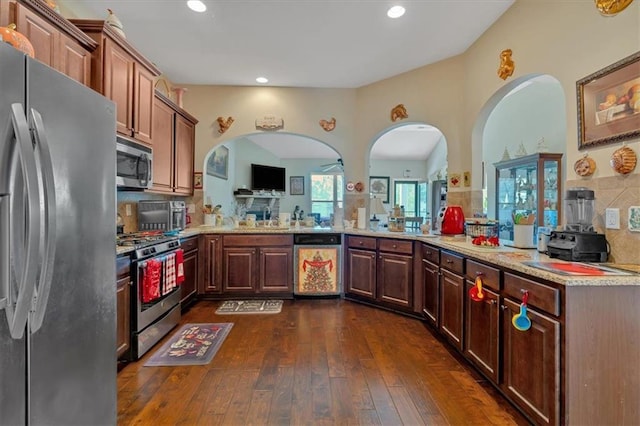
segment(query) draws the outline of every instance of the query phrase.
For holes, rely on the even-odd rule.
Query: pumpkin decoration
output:
[[[0,27],[0,39],[9,44],[31,57],[34,57],[34,49],[27,37],[17,31],[16,30],[16,25],[12,23],[6,27]]]
[[[594,160],[585,154],[585,156],[574,163],[574,170],[577,175],[582,177],[586,177],[591,175],[595,172],[596,168],[596,164]]]
[[[618,173],[622,174],[626,174],[630,173],[635,169],[637,161],[637,157],[635,153],[629,146],[624,146],[614,151],[611,157],[610,163],[612,168]]]

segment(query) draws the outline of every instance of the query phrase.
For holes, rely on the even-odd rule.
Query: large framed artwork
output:
[[[631,55],[576,82],[578,118],[578,148],[582,150],[594,146],[615,143],[639,137],[640,133],[640,51]]]
[[[369,185],[371,195],[376,197],[382,199],[383,203],[389,203],[389,192],[390,178],[381,176],[370,176]]]
[[[220,146],[211,154],[207,162],[206,172],[209,175],[217,177],[224,179],[228,179],[228,163],[229,149],[225,146]]]

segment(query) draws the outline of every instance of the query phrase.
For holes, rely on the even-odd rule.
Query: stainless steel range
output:
[[[138,233],[118,235],[117,245],[134,247],[132,254],[131,329],[131,349],[129,359],[136,360],[141,357],[179,323],[181,318],[179,270],[181,269],[182,251],[178,237],[167,237],[163,233],[151,232],[138,232]]]

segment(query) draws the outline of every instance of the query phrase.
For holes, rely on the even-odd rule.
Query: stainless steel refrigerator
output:
[[[0,425],[95,425],[116,423],[116,370],[115,187],[115,105],[99,94],[17,51],[5,43],[0,43]]]

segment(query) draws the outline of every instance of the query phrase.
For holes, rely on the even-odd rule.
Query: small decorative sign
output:
[[[460,173],[452,173],[449,177],[449,186],[452,187],[457,188],[461,186],[462,178]]]
[[[201,172],[194,172],[193,185],[194,189],[202,189],[203,187],[203,173]]]
[[[470,187],[471,185],[471,172],[467,171],[465,171],[463,175],[463,180],[465,188],[466,187]]]
[[[257,119],[255,125],[257,129],[268,130],[275,130],[280,129],[284,127],[284,123],[282,118],[277,117],[274,115],[265,115],[264,117]]]

